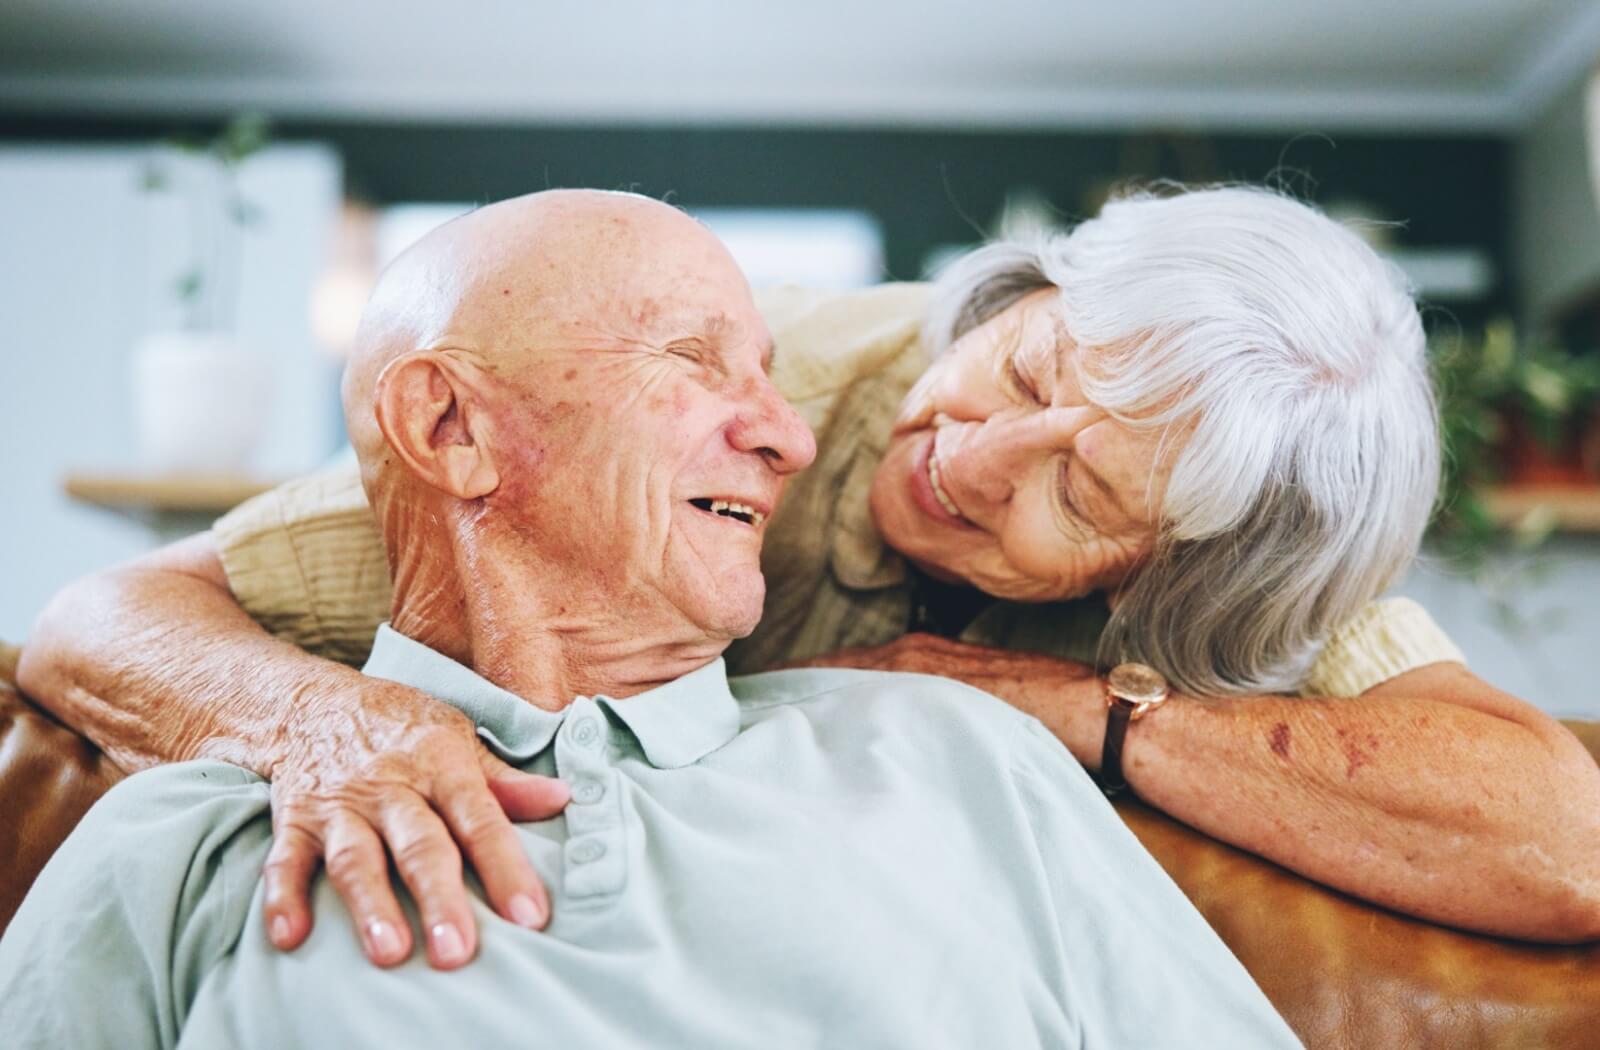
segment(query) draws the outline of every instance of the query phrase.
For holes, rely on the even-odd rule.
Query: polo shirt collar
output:
[[[740,729],[740,711],[729,687],[723,658],[718,659],[663,686],[621,700],[596,696],[597,702],[624,723],[636,738],[651,765],[669,770],[691,765],[731,741]]]
[[[509,762],[526,762],[548,748],[576,703],[558,711],[547,711],[496,685],[461,664],[384,625],[380,626],[363,673],[417,688],[459,709],[475,723],[479,735],[496,755]],[[620,700],[603,696],[588,698],[615,716],[636,739],[650,764],[666,770],[691,765],[733,739],[740,729],[740,711],[728,684],[724,660],[720,658],[663,686]]]

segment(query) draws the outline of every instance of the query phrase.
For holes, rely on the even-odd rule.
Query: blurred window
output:
[[[472,210],[476,206],[468,203],[409,202],[386,207],[380,210],[376,226],[374,251],[379,272],[407,248],[437,227]]]
[[[790,284],[822,288],[860,287],[880,282],[884,275],[884,247],[882,230],[876,219],[864,211],[834,209],[739,208],[691,209],[727,246],[754,288]],[[430,230],[472,209],[471,203],[412,203],[395,204],[380,211],[375,237],[376,262],[380,269]]]
[[[691,211],[724,241],[754,288],[791,284],[821,288],[851,288],[879,283],[884,277],[884,250],[882,230],[876,219],[864,211],[848,210],[709,208]]]

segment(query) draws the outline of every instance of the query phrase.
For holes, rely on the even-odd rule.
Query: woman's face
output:
[[[1082,395],[1073,366],[1077,349],[1067,335],[1054,289],[1031,294],[956,341],[932,366],[904,401],[887,451],[874,476],[869,500],[876,523],[886,542],[934,577],[965,581],[997,597],[1025,601],[1059,600],[1114,586],[1153,548],[1159,507],[1174,451],[1158,470],[1159,431],[1134,430],[1119,423]]]

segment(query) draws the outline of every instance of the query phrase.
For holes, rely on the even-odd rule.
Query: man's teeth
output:
[[[710,511],[732,517],[737,517],[745,520],[750,524],[759,526],[765,520],[765,515],[749,506],[738,502],[719,500],[711,500],[709,506]]]
[[[930,453],[928,461],[928,473],[934,495],[942,507],[953,516],[959,518],[964,517],[953,501],[943,489],[937,455]]]

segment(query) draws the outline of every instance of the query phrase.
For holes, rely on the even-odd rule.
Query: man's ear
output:
[[[411,351],[389,363],[377,379],[374,409],[377,422],[389,446],[422,482],[466,501],[486,495],[498,488],[499,478],[486,437],[486,417],[464,370],[468,367],[436,351]]]

